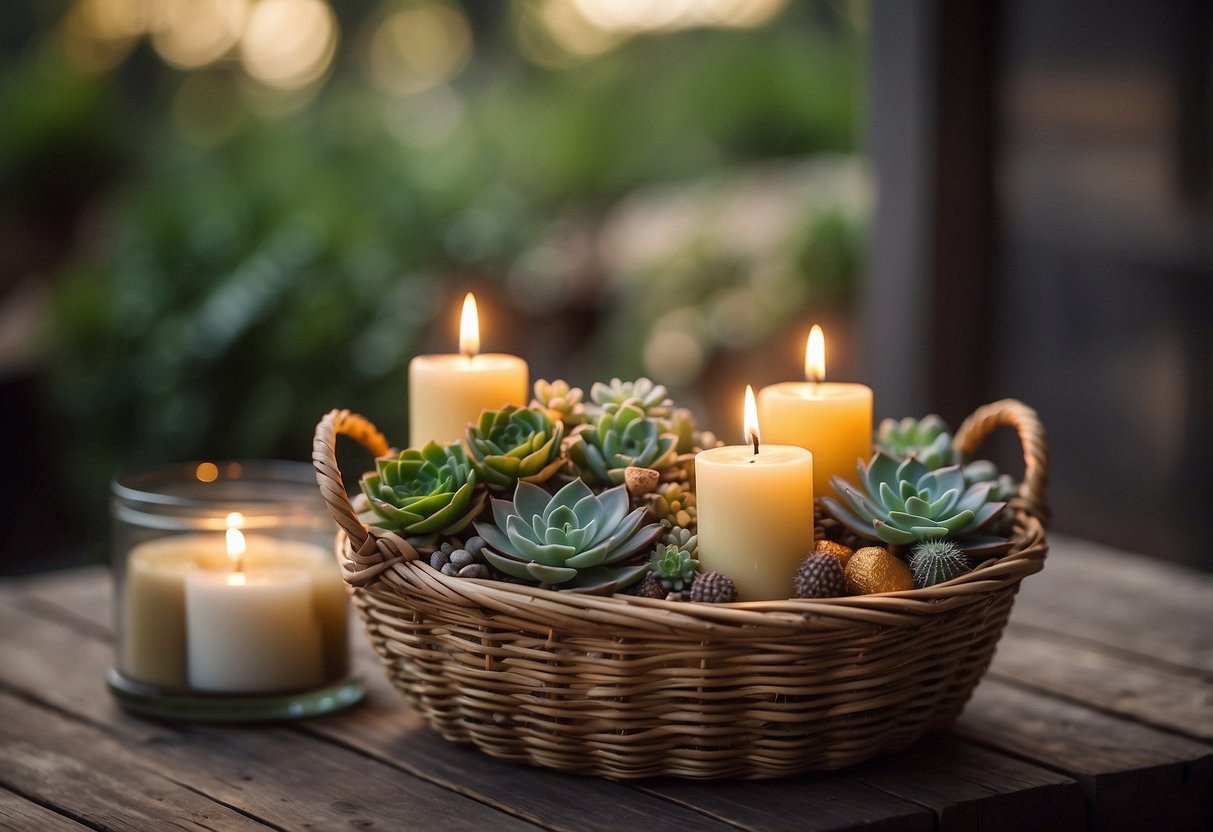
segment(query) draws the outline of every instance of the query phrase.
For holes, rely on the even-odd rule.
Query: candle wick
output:
[[[233,557],[233,571],[236,573],[243,573],[243,562],[244,558],[243,554],[238,554]]]
[[[753,451],[754,455],[758,455],[759,451],[759,438],[756,432],[750,436],[751,438],[753,446]]]

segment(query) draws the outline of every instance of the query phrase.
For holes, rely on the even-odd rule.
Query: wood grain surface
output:
[[[1064,536],[1053,536],[1047,569],[1026,581],[992,667],[952,732],[930,737],[909,750],[843,772],[763,782],[698,782],[663,779],[623,784],[507,764],[439,738],[396,696],[355,628],[355,659],[368,681],[368,702],[345,713],[294,724],[234,727],[151,722],[124,713],[107,694],[102,676],[113,655],[110,581],[103,568],[75,570],[0,582],[0,829],[334,829],[773,830],[1213,829],[1213,579]]]

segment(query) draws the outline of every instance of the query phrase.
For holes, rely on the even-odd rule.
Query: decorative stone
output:
[[[819,539],[814,546],[813,554],[823,554],[831,556],[837,560],[841,569],[845,569],[855,551],[849,547],[835,541]]]
[[[845,571],[848,591],[855,595],[882,593],[909,590],[916,587],[910,570],[906,564],[883,547],[865,547],[856,551],[849,561]]]
[[[632,466],[625,469],[625,481],[628,492],[634,497],[638,497],[653,491],[657,486],[661,476],[659,472],[652,469]]]

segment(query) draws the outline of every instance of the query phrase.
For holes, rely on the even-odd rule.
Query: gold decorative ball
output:
[[[830,540],[818,539],[815,544],[813,554],[826,554],[835,558],[839,561],[839,565],[845,570],[854,553],[852,549],[839,543]]]
[[[853,594],[871,594],[908,590],[916,587],[912,575],[906,564],[882,547],[864,547],[855,552],[849,560],[844,571],[849,591]]]

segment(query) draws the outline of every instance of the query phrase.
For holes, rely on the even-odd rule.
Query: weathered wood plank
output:
[[[388,683],[364,639],[355,638],[356,654],[371,687],[371,701],[358,710],[311,722],[304,730],[363,752],[496,806],[512,806],[523,816],[554,827],[618,829],[640,822],[653,829],[725,826],[700,813],[717,816],[727,823],[745,826],[748,820],[770,825],[771,813],[731,812],[728,801],[686,809],[671,795],[633,790],[626,786],[593,779],[568,777],[496,761],[484,755],[451,744],[426,729],[420,717],[403,707],[398,696]],[[870,807],[866,816],[889,821],[879,828],[898,829],[931,828],[931,812],[843,778],[835,778],[836,782],[814,785],[813,794],[805,796],[803,787],[782,789],[803,808],[839,807],[845,803]],[[59,585],[52,595],[42,591],[34,593],[42,602],[57,603],[61,597],[72,597],[72,610],[86,613],[98,624],[104,606],[94,600],[106,592],[94,578],[87,583]],[[817,811],[824,823],[843,823],[847,815]],[[386,728],[386,718],[400,723],[396,728]],[[560,781],[560,792],[553,792],[553,777]],[[890,815],[886,820],[879,810],[888,808]],[[589,812],[570,808],[588,806]],[[825,824],[811,828],[835,828]]]
[[[906,800],[931,808],[939,818],[937,828],[942,832],[969,830],[1016,832],[1025,829],[1084,829],[1086,824],[1086,808],[1083,794],[1077,782],[1071,778],[978,746],[949,735],[928,738],[908,751],[875,760],[848,772],[849,776]]]
[[[1131,651],[1147,661],[1164,662],[1209,674],[1213,672],[1213,578],[1185,568],[1060,535],[1050,535],[1050,551],[1044,572],[1024,580],[1010,620],[1088,639],[1115,651]]]
[[[282,828],[341,828],[379,823],[443,829],[529,829],[535,827],[490,807],[362,756],[286,727],[264,727],[257,730],[191,725],[167,725],[136,719],[119,710],[103,687],[103,671],[111,657],[111,648],[104,642],[80,636],[64,625],[0,605],[0,632],[20,632],[22,637],[0,640],[0,685],[137,744],[139,762],[217,801]],[[50,746],[54,753],[71,754],[71,746]]]
[[[453,744],[427,728],[422,717],[408,707],[387,680],[369,648],[357,656],[368,685],[368,699],[360,708],[301,724],[302,729],[458,791],[514,811],[553,828],[583,830],[613,830],[635,828],[680,832],[689,828],[709,830],[730,828],[691,810],[605,780],[571,776],[496,760],[470,747]]]
[[[643,822],[650,829],[685,829],[688,824],[707,829],[723,827],[696,813],[650,796],[636,794],[622,785],[586,778],[563,777],[494,760],[477,752],[451,744],[427,729],[419,716],[408,710],[386,680],[365,639],[355,635],[354,646],[372,691],[369,702],[357,709],[301,725],[302,731],[358,751],[414,775],[552,828],[617,829]],[[102,584],[91,575],[87,583],[60,584],[56,589],[66,588],[76,610],[91,610],[94,619],[100,607],[94,599],[103,594]],[[83,703],[91,690],[94,704],[109,705],[100,679],[78,675],[68,684],[81,683],[86,689],[73,692],[69,699]],[[41,596],[31,611],[25,598],[12,601],[36,616],[50,613],[58,621],[63,612],[45,609]],[[41,683],[49,685],[61,684],[58,672],[52,668],[32,669]],[[92,719],[105,719],[108,709],[88,714]],[[146,724],[134,719],[130,728],[138,732]],[[560,779],[559,795],[554,791],[553,777]],[[7,624],[0,608],[0,630]],[[0,662],[6,660],[0,643]]]
[[[779,780],[757,781],[691,781],[668,779],[649,782],[635,788],[700,810],[745,828],[765,830],[793,830],[820,832],[830,830],[930,830],[934,827],[934,814],[928,810],[841,775],[822,774]]]
[[[1079,781],[1090,805],[1093,830],[1182,829],[1206,829],[1213,825],[1213,749],[1196,742],[987,678],[979,687],[954,730],[963,737],[1062,771]]]
[[[0,830],[39,830],[39,832],[81,832],[90,828],[64,815],[55,812],[0,787]]]
[[[150,762],[103,733],[0,691],[0,760],[0,782],[7,788],[32,797],[72,817],[85,819],[98,827],[158,831],[168,828],[203,830],[224,829],[265,831],[266,827],[236,811],[173,781]]]
[[[113,590],[109,568],[102,566],[91,566],[83,568],[51,572],[11,579],[0,580],[0,603],[16,599],[38,599],[63,610],[65,616],[76,619],[78,623],[89,622],[105,632],[113,632],[112,596]]]
[[[1070,639],[1052,632],[1011,624],[1000,643],[990,671],[995,676],[1019,682],[1153,725],[1203,740],[1213,740],[1213,683],[1197,675],[1173,672],[1164,668],[1128,660],[1123,655],[1102,650],[1087,641]]]

